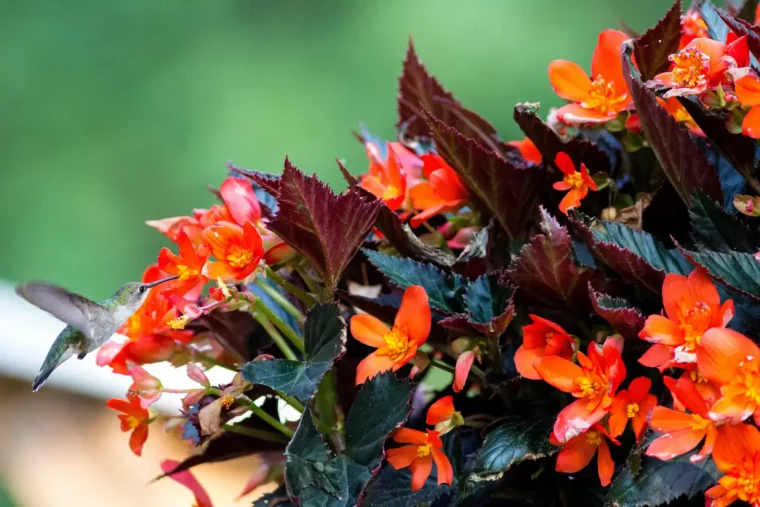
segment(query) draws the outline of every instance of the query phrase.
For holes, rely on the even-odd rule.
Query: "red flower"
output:
[[[734,314],[733,303],[730,299],[721,304],[718,291],[705,270],[698,268],[690,273],[688,277],[672,273],[665,276],[662,290],[663,304],[666,316],[658,315],[649,315],[639,337],[654,344],[638,361],[645,366],[664,368],[680,363],[692,363],[696,361],[696,352],[704,332],[713,327],[725,327]]]
[[[222,184],[220,188],[220,193],[224,201],[230,216],[238,225],[243,226],[248,222],[256,224],[261,220],[261,210],[259,202],[249,181],[242,178],[228,177]]]
[[[683,48],[696,38],[709,37],[708,26],[697,11],[689,10],[685,15],[681,17],[681,31],[682,35],[679,44],[679,49]]]
[[[413,491],[421,489],[432,471],[432,466],[435,462],[438,472],[438,484],[451,484],[453,480],[453,471],[450,461],[442,449],[443,445],[436,430],[429,430],[425,433],[407,428],[400,428],[393,434],[393,440],[398,443],[409,444],[401,447],[387,450],[388,463],[396,470],[403,468],[410,467],[412,478],[411,486]]]
[[[743,120],[742,125],[742,133],[754,139],[760,139],[760,106],[760,80],[751,74],[749,74],[735,81],[735,90],[740,103],[744,106],[749,106],[750,108]]]
[[[361,361],[357,368],[356,377],[356,385],[361,384],[382,372],[390,370],[396,371],[416,356],[417,348],[427,340],[431,328],[432,318],[427,294],[421,286],[412,285],[406,289],[392,329],[375,317],[368,314],[354,315],[350,321],[350,330],[355,339],[377,350]]]
[[[577,356],[580,367],[569,360],[558,356],[549,356],[537,359],[534,363],[534,367],[543,380],[562,391],[570,393],[578,399],[563,409],[558,416],[554,426],[554,433],[559,442],[565,442],[586,431],[603,418],[610,410],[616,389],[625,378],[626,372],[617,340],[610,336],[601,348],[594,341],[588,345],[588,355],[578,352]]]
[[[434,426],[436,431],[440,435],[447,433],[453,429],[464,424],[464,420],[460,412],[455,410],[453,402],[453,397],[450,395],[443,397],[432,404],[428,409],[426,420],[426,424],[430,426]]]
[[[542,156],[540,152],[533,142],[527,137],[520,141],[510,141],[508,144],[518,149],[522,157],[527,161],[539,164],[542,162]]]
[[[464,205],[469,197],[469,192],[462,184],[456,173],[439,155],[427,154],[421,157],[424,164],[423,169],[429,181],[420,183],[410,188],[410,196],[413,208],[423,211],[410,220],[412,227],[417,227],[437,214],[455,210]]]
[[[197,250],[183,229],[178,235],[177,242],[179,249],[179,256],[172,253],[170,249],[165,247],[160,250],[158,257],[158,266],[166,274],[179,276],[165,292],[170,292],[181,296],[185,294],[197,285],[206,283],[208,279],[202,274],[208,255],[203,246]]]
[[[616,437],[622,434],[630,418],[638,442],[643,435],[650,412],[657,404],[657,398],[649,392],[651,385],[651,380],[646,377],[638,377],[631,382],[627,390],[621,390],[616,396],[611,408],[609,422],[610,434]]]
[[[565,175],[562,181],[553,184],[553,189],[561,191],[569,190],[560,203],[559,208],[562,213],[567,214],[568,209],[580,206],[582,200],[588,193],[589,188],[592,190],[597,190],[596,184],[590,176],[584,162],[580,166],[580,172],[576,170],[575,166],[568,154],[560,152],[556,155],[554,163]]]
[[[252,223],[248,222],[243,227],[227,222],[221,222],[205,229],[202,234],[204,241],[209,247],[217,261],[208,264],[208,276],[213,279],[220,278],[224,280],[243,280],[256,270],[264,253],[261,237]]]
[[[670,377],[663,377],[664,382],[675,398],[689,410],[691,414],[658,406],[653,408],[649,426],[664,434],[653,441],[647,449],[646,455],[656,457],[662,460],[669,460],[693,450],[704,438],[704,444],[700,452],[691,457],[690,461],[697,462],[703,459],[711,453],[717,437],[717,429],[715,423],[711,421],[708,415],[709,408],[692,381],[685,378],[677,380]]]
[[[196,217],[179,216],[156,220],[145,221],[147,225],[157,230],[168,237],[173,242],[177,242],[181,231],[184,230],[193,243],[197,246],[201,241],[201,232],[203,228],[200,224]]]
[[[367,143],[367,153],[370,163],[368,174],[362,175],[360,182],[360,186],[380,199],[394,212],[405,202],[407,185],[406,176],[397,156],[391,143],[387,143],[387,156],[385,161],[382,161],[376,148],[373,144]]]
[[[557,356],[568,360],[572,359],[574,341],[570,335],[560,326],[550,321],[532,314],[529,316],[534,323],[522,327],[523,341],[516,351],[514,359],[517,370],[521,376],[535,380],[541,380],[540,376],[533,365],[538,358],[546,356]]]
[[[719,479],[718,484],[704,492],[708,503],[709,507],[725,507],[739,500],[749,504],[753,507],[760,507],[760,432],[756,427],[744,424],[734,425],[724,425],[719,430],[719,437],[712,455],[717,468],[726,475]]]
[[[631,104],[630,94],[623,75],[621,52],[623,42],[630,39],[624,32],[608,29],[601,32],[593,55],[590,78],[578,64],[564,60],[555,60],[550,63],[548,71],[550,82],[556,94],[574,103],[559,108],[556,114],[559,121],[571,125],[587,123],[603,123],[614,118]]]
[[[140,398],[132,397],[129,401],[118,399],[109,399],[106,403],[107,407],[123,413],[117,416],[121,422],[121,431],[126,432],[132,431],[130,436],[129,443],[130,448],[135,455],[140,456],[142,448],[148,437],[148,425],[150,418],[149,412],[141,406]]]
[[[555,470],[566,473],[577,473],[588,465],[596,453],[597,455],[598,474],[603,487],[609,485],[614,471],[614,465],[606,439],[610,440],[616,445],[621,445],[599,424],[595,424],[588,430],[572,438],[563,444],[557,439],[554,433],[550,436],[550,442],[555,445],[562,445],[562,449],[558,453]]]
[[[160,465],[162,470],[165,474],[169,474],[170,478],[188,488],[193,494],[195,498],[195,503],[193,507],[214,507],[208,494],[191,472],[187,470],[171,474],[171,472],[179,466],[181,462],[170,460],[163,460]]]
[[[126,364],[129,374],[133,380],[133,384],[129,390],[136,393],[140,401],[142,408],[146,409],[161,397],[163,390],[163,386],[160,380],[156,377],[150,374],[140,366],[128,360]]]

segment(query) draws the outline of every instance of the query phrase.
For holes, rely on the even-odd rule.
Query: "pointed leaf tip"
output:
[[[681,0],[676,0],[663,18],[655,25],[634,41],[634,53],[636,61],[644,81],[652,79],[659,73],[667,71],[670,64],[669,55],[678,51],[681,34]]]

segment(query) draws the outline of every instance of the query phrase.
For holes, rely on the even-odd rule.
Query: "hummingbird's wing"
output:
[[[17,294],[36,306],[46,311],[71,326],[82,332],[87,338],[91,337],[90,320],[101,312],[108,312],[104,307],[78,294],[71,292],[66,289],[44,282],[29,282],[16,287]]]

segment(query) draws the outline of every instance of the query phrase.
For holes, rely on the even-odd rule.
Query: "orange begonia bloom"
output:
[[[362,175],[360,181],[360,186],[382,201],[394,212],[405,202],[407,186],[406,175],[399,159],[391,143],[387,143],[387,156],[385,162],[381,159],[376,147],[372,143],[367,143],[367,153],[370,163],[368,174]]]
[[[426,417],[426,424],[430,426],[434,426],[436,431],[440,435],[447,433],[458,426],[461,426],[464,422],[461,413],[455,410],[452,396],[448,395],[434,402],[428,409]]]
[[[637,442],[640,440],[646,428],[647,420],[651,411],[657,404],[657,399],[654,395],[649,393],[651,386],[651,380],[646,377],[638,377],[631,382],[627,390],[621,390],[616,396],[611,408],[609,422],[610,434],[615,437],[621,436],[630,418]]]
[[[258,232],[252,223],[248,222],[243,227],[227,222],[221,222],[204,229],[202,235],[205,242],[218,262],[211,262],[207,267],[209,277],[213,279],[220,278],[224,280],[243,280],[255,271],[264,253],[262,240]]]
[[[677,97],[671,97],[666,100],[658,98],[657,101],[678,123],[684,124],[693,134],[704,137],[704,133],[696,123],[691,115],[686,110]]]
[[[602,347],[593,342],[588,345],[588,355],[578,352],[577,356],[580,367],[567,359],[557,356],[549,356],[537,359],[534,363],[534,367],[543,380],[553,386],[578,398],[560,412],[554,425],[554,433],[559,442],[565,442],[586,431],[603,418],[609,411],[617,388],[624,379],[626,374],[625,366],[621,356],[620,345],[616,339],[609,337]]]
[[[196,250],[184,229],[179,234],[177,240],[179,251],[179,256],[173,254],[169,248],[163,247],[160,251],[158,257],[158,265],[160,270],[170,275],[175,275],[179,276],[168,289],[161,292],[170,292],[180,296],[184,295],[198,284],[205,284],[208,279],[202,274],[208,255],[204,246]]]
[[[132,431],[129,441],[130,448],[135,455],[140,456],[142,448],[148,437],[148,425],[150,418],[148,410],[142,408],[139,397],[133,396],[129,401],[120,399],[109,399],[106,403],[107,407],[123,413],[117,416],[121,423],[121,431],[125,432]]]
[[[412,477],[411,485],[413,492],[421,489],[432,471],[433,461],[437,466],[438,484],[451,484],[453,480],[453,471],[450,461],[442,449],[443,445],[436,430],[429,430],[425,433],[412,429],[401,427],[394,433],[393,440],[398,443],[409,444],[401,447],[387,450],[388,463],[396,470],[410,466]]]
[[[588,193],[589,188],[593,190],[597,190],[597,185],[589,175],[588,170],[583,162],[580,165],[580,172],[576,170],[575,165],[567,153],[560,152],[556,155],[554,165],[564,173],[564,177],[562,181],[553,183],[553,189],[561,191],[569,190],[560,203],[559,208],[562,213],[567,214],[568,209],[580,206],[582,200]]]
[[[603,487],[609,485],[614,471],[614,465],[606,439],[610,439],[615,445],[621,445],[599,424],[595,424],[588,430],[572,438],[563,444],[559,441],[554,433],[550,436],[550,442],[555,445],[562,445],[562,449],[558,453],[555,470],[566,473],[575,473],[585,468],[597,453],[598,474]]]
[[[210,497],[205,490],[192,473],[188,470],[186,470],[169,475],[170,478],[188,488],[193,494],[195,498],[195,503],[192,507],[213,507]],[[162,470],[165,474],[169,474],[179,466],[181,462],[170,460],[163,460],[160,465]]]
[[[760,507],[760,432],[756,427],[744,424],[738,425],[723,425],[719,431],[719,437],[712,455],[717,468],[725,474],[719,479],[718,484],[705,492],[705,496],[709,499],[706,505],[713,507],[725,507],[739,500],[747,503],[754,507]]]
[[[516,351],[514,358],[516,368],[522,377],[540,381],[541,377],[533,365],[536,359],[546,356],[558,356],[568,360],[572,359],[574,341],[570,335],[560,326],[546,319],[530,314],[533,323],[522,327],[523,341]]]
[[[624,33],[616,30],[608,29],[601,32],[593,55],[590,78],[578,64],[564,60],[555,60],[550,63],[548,70],[550,82],[557,95],[574,103],[559,108],[556,118],[566,124],[575,125],[585,123],[603,123],[614,118],[631,104],[631,98],[623,73],[621,53],[622,44],[630,38]]]
[[[527,137],[521,141],[511,141],[507,144],[518,149],[523,158],[527,161],[539,164],[542,162],[542,155],[535,145],[530,139]]]
[[[197,246],[201,241],[201,233],[203,229],[196,217],[178,216],[163,219],[146,221],[147,225],[157,230],[168,237],[173,242],[177,242],[180,233],[183,229],[193,243]]]
[[[689,10],[685,15],[681,17],[681,31],[682,35],[679,44],[679,49],[683,48],[696,38],[709,37],[708,27],[697,10]]]
[[[706,271],[701,268],[696,268],[687,276],[670,273],[665,278],[662,290],[663,304],[666,316],[660,315],[650,315],[638,337],[655,344],[638,360],[642,364],[651,367],[667,368],[675,364],[692,363],[696,361],[696,352],[705,331],[715,327],[724,328],[734,314],[733,302],[729,299],[721,305],[719,293]]]
[[[646,455],[656,457],[662,460],[669,460],[693,450],[704,438],[704,444],[700,452],[690,457],[690,461],[697,462],[703,459],[712,452],[717,436],[717,428],[714,422],[709,419],[708,412],[709,408],[692,381],[686,378],[676,380],[670,377],[664,377],[664,382],[675,398],[692,413],[691,414],[659,406],[653,408],[649,425],[655,430],[664,434],[653,441],[646,450]]]
[[[729,418],[734,425],[753,415],[756,423],[760,422],[760,348],[752,340],[737,332],[728,329],[714,328],[705,333],[697,353],[697,367],[701,375],[720,387],[721,397],[711,408],[710,414],[713,419]]]
[[[433,154],[426,154],[421,157],[423,161],[423,170],[429,181],[419,183],[410,189],[410,196],[413,208],[422,211],[411,219],[411,226],[417,227],[437,214],[455,210],[464,205],[469,197],[469,192],[462,184],[456,173],[440,156]]]
[[[418,347],[426,341],[430,332],[432,320],[427,294],[423,287],[412,285],[406,289],[392,329],[375,317],[368,314],[353,315],[350,322],[351,333],[356,340],[378,349],[365,358],[357,367],[356,384],[361,384],[382,372],[390,370],[396,371],[415,357]]]
[[[739,100],[742,105],[752,107],[745,116],[742,123],[742,133],[745,135],[755,139],[760,139],[760,80],[756,77],[752,75],[746,75],[735,82],[735,91]]]

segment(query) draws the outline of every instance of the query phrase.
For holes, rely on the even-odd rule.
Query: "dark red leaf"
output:
[[[575,137],[563,141],[557,133],[538,116],[538,104],[532,103],[519,103],[515,107],[513,116],[515,121],[527,137],[531,139],[541,153],[544,161],[553,161],[558,152],[566,152],[576,164],[585,163],[592,173],[599,171],[610,173],[612,169],[610,158],[598,146],[587,140]]]
[[[515,287],[510,285],[505,279],[503,270],[486,274],[469,283],[464,296],[468,311],[461,314],[455,314],[440,321],[441,326],[468,334],[476,333],[491,336],[500,336],[506,329],[513,317],[514,307],[513,300]]]
[[[723,202],[723,196],[717,172],[697,145],[693,136],[688,130],[680,126],[666,110],[658,104],[656,97],[641,81],[641,76],[632,63],[632,44],[628,43],[624,47],[624,72],[637,112],[650,144],[658,158],[665,174],[683,201],[688,204],[695,189],[700,189],[715,201]]]
[[[399,84],[398,107],[399,119],[396,125],[403,138],[429,138],[429,130],[424,113],[425,109],[432,115],[450,125],[465,136],[477,139],[479,143],[499,153],[503,153],[504,145],[499,140],[495,128],[487,121],[474,112],[466,108],[452,96],[450,92],[446,91],[436,79],[430,75],[418,57],[410,38],[407,54],[403,66],[403,71]]]
[[[590,283],[588,288],[591,301],[594,311],[604,319],[619,333],[625,338],[633,340],[638,338],[638,333],[642,329],[645,319],[639,308],[631,307],[625,299],[613,297],[596,291]]]
[[[681,0],[675,0],[674,4],[663,18],[655,25],[634,41],[634,53],[638,67],[645,81],[652,79],[658,74],[668,70],[670,63],[667,56],[678,51],[681,34]]]
[[[512,267],[507,272],[507,278],[518,287],[517,296],[528,295],[532,301],[548,306],[563,306],[580,313],[590,309],[587,285],[594,275],[595,270],[582,267],[576,261],[573,250],[572,240],[566,228],[561,226],[542,206],[540,209],[542,234],[536,234],[522,248]]]
[[[279,194],[281,177],[277,175],[239,168],[232,165],[231,169],[243,176],[251,179],[253,183],[259,186],[271,195],[275,197]]]
[[[372,226],[383,204],[376,200],[371,202],[354,189],[336,196],[326,184],[320,181],[314,176],[306,176],[286,159],[283,173],[279,183],[280,190],[277,198],[279,209],[274,219],[269,225],[269,229],[309,259],[313,267],[318,271],[329,291],[334,289],[343,270],[356,252],[360,244]]]
[[[427,118],[439,153],[456,172],[463,183],[470,190],[470,199],[474,206],[483,216],[484,221],[493,216],[512,240],[524,236],[526,225],[531,217],[535,216],[535,208],[545,172],[543,166],[537,166],[518,159],[510,159],[504,158],[480,145],[476,140],[463,136],[456,129],[430,114]]]
[[[758,0],[745,0],[742,5],[737,14],[737,17],[741,19],[750,23],[754,22],[756,12],[758,5]]]

